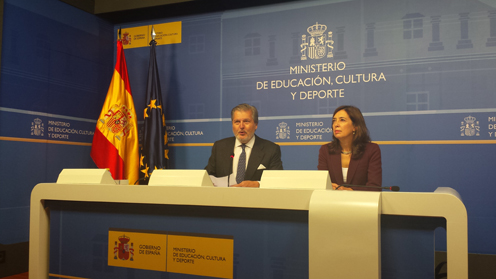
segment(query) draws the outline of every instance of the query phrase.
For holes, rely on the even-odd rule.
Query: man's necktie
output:
[[[236,180],[237,184],[241,183],[244,179],[245,175],[246,161],[246,156],[245,149],[246,145],[244,144],[241,145],[242,151],[242,152],[239,158],[238,162]]]

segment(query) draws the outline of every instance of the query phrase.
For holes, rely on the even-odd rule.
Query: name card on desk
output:
[[[232,279],[233,275],[233,237],[204,234],[193,234],[168,232],[137,230],[119,229],[111,228],[109,231],[108,254],[108,265],[130,268],[160,271]]]
[[[260,188],[275,189],[309,189],[328,190],[332,189],[332,185],[329,174],[327,170],[265,170],[262,175],[260,183]]]

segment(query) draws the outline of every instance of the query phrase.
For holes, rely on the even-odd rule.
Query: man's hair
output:
[[[254,121],[254,123],[258,125],[258,112],[257,108],[251,105],[244,103],[238,105],[231,110],[231,121],[233,121],[234,112],[237,111],[251,111],[252,113],[252,117]]]

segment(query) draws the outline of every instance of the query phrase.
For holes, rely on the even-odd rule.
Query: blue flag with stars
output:
[[[140,160],[140,170],[141,180],[147,184],[151,173],[156,169],[165,169],[168,165],[169,153],[166,127],[159,76],[156,59],[156,40],[150,41],[150,56],[146,96],[146,106],[144,110],[144,130]]]

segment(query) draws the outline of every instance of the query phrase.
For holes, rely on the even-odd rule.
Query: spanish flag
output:
[[[117,41],[117,59],[112,79],[101,113],[98,119],[95,132],[92,143],[91,156],[98,168],[105,168],[109,170],[115,180],[122,180],[127,179],[129,184],[133,184],[138,180],[139,172],[139,154],[137,124],[137,119],[129,81],[125,57],[121,40]]]

